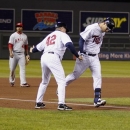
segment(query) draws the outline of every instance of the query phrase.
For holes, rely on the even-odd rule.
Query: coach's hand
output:
[[[30,47],[30,53],[32,53],[32,51],[35,46],[33,45],[34,46]]]
[[[81,56],[80,54],[78,58],[81,62],[83,59],[82,54]]]

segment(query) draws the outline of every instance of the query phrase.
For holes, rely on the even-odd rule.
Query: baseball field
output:
[[[93,99],[94,95],[92,86],[93,80],[91,76],[91,73],[89,69],[78,79],[71,84],[66,88],[66,104],[72,107],[74,109],[71,111],[57,111],[57,97],[56,93],[57,85],[52,75],[51,80],[45,94],[44,102],[47,106],[43,109],[34,109],[35,105],[35,101],[38,87],[41,80],[41,75],[40,60],[31,60],[29,64],[26,67],[26,72],[27,82],[32,86],[27,88],[21,88],[19,78],[19,67],[17,67],[16,72],[16,81],[14,87],[10,87],[9,80],[8,81],[9,71],[8,60],[0,60],[0,130],[130,130],[130,61],[101,61],[102,71],[102,98],[106,100],[107,104],[104,106],[97,108],[93,107]],[[66,75],[72,72],[75,61],[71,60],[63,60],[62,62]]]

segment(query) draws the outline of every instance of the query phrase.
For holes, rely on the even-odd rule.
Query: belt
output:
[[[53,54],[55,53],[53,52],[47,52]]]
[[[47,52],[51,54],[55,54],[57,53],[51,52]],[[59,57],[59,58],[61,57],[57,54]]]
[[[19,53],[23,53],[21,52],[14,51],[12,52]]]
[[[86,52],[83,52],[83,53],[88,55],[91,56],[96,56],[98,54],[90,54]]]
[[[96,56],[96,54],[87,54],[90,56]]]

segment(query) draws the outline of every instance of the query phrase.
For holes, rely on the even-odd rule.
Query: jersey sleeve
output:
[[[10,44],[14,44],[14,35],[12,34],[9,38],[8,44],[9,43]]]
[[[81,31],[80,35],[85,41],[90,38],[90,37],[92,34],[93,30],[91,28],[87,28],[82,32]]]
[[[41,41],[38,45],[37,43],[36,47],[38,51],[43,51],[45,47],[45,40]]]

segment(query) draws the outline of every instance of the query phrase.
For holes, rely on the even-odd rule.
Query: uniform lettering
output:
[[[48,37],[46,42],[47,46],[54,44],[55,44],[56,35],[52,35],[54,36],[50,36]]]
[[[22,41],[24,42],[24,39],[22,38],[17,38],[19,39],[15,39],[15,43]]]
[[[95,35],[93,37],[92,35],[93,41],[94,42],[97,44],[101,43],[100,42],[100,37]]]

